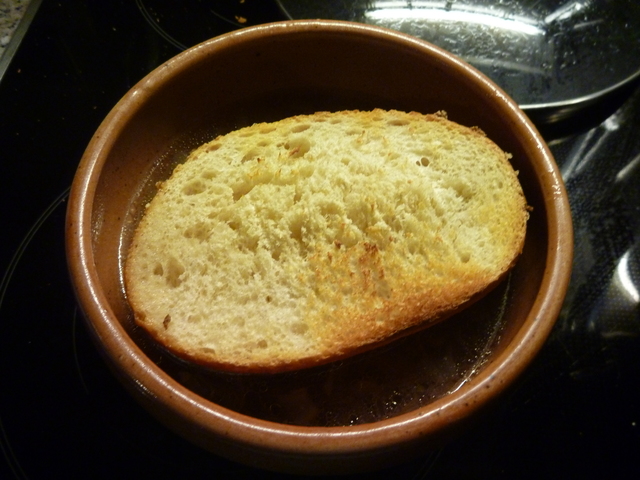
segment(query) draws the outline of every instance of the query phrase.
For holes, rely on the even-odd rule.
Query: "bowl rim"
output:
[[[474,408],[486,404],[508,386],[526,367],[547,338],[559,313],[569,282],[573,253],[573,233],[568,199],[561,175],[550,151],[533,124],[508,95],[479,71],[448,52],[423,40],[381,27],[336,20],[293,20],[248,27],[213,38],[184,51],[153,70],[127,92],[106,117],[92,138],[79,164],[69,197],[66,225],[66,249],[69,269],[76,296],[92,333],[102,345],[111,365],[125,377],[134,379],[137,388],[152,401],[160,403],[186,421],[216,435],[247,445],[283,452],[330,454],[338,452],[356,453],[384,448],[423,437],[465,419]],[[154,90],[167,81],[175,70],[187,68],[205,54],[241,41],[251,41],[266,35],[283,35],[321,30],[377,37],[385,41],[400,42],[408,48],[438,57],[441,62],[464,71],[502,106],[509,120],[533,146],[538,156],[532,167],[548,181],[541,186],[548,218],[548,247],[545,270],[540,290],[524,324],[511,341],[513,348],[501,353],[475,376],[455,391],[416,410],[381,421],[352,426],[314,427],[281,424],[244,415],[208,401],[179,384],[149,359],[127,334],[112,310],[100,285],[92,250],[92,228],[93,198],[101,172],[119,125],[125,125]]]

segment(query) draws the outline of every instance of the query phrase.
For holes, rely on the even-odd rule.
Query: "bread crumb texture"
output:
[[[174,354],[200,364],[229,371],[264,372],[286,370],[319,364],[363,350],[418,324],[429,323],[463,304],[503,276],[514,263],[523,246],[528,215],[524,195],[508,156],[479,130],[463,127],[446,119],[443,113],[432,115],[378,110],[319,113],[250,126],[220,137],[196,149],[160,187],[136,230],[125,268],[126,291],[137,322]]]

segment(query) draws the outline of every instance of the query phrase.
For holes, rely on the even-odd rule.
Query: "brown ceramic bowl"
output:
[[[112,370],[145,408],[170,428],[211,452],[264,468],[289,472],[344,473],[377,468],[405,460],[446,439],[515,380],[541,347],[559,313],[570,275],[573,242],[570,212],[562,180],[549,150],[529,120],[503,91],[468,65],[444,51],[415,38],[374,27],[334,21],[303,21],[272,24],[241,30],[209,40],[173,58],[143,79],[116,105],[95,134],[79,166],[68,203],[67,252],[72,281],[90,331]],[[217,134],[254,123],[322,110],[370,109],[378,107],[428,113],[446,109],[451,120],[480,128],[501,147],[510,153],[532,210],[523,254],[508,280],[466,312],[394,344],[332,365],[280,375],[232,375],[202,370],[170,357],[134,326],[123,288],[122,267],[131,233],[157,179],[164,178],[191,148]]]

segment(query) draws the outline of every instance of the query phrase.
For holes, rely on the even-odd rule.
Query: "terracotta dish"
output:
[[[212,39],[186,51],[157,68],[130,90],[108,115],[89,144],[77,170],[68,205],[67,252],[71,278],[88,327],[113,372],[151,414],[179,434],[214,453],[266,469],[303,473],[346,473],[379,468],[408,459],[446,440],[515,380],[541,348],[560,310],[570,276],[573,243],[571,219],[566,193],[557,167],[541,136],[514,102],[485,76],[447,52],[415,38],[378,27],[335,21],[292,21],[244,29]],[[321,110],[366,109],[387,108],[428,113],[446,109],[451,120],[470,126],[478,126],[505,151],[510,152],[532,211],[523,255],[507,280],[472,308],[434,327],[383,348],[341,362],[309,370],[277,375],[231,375],[197,369],[168,355],[134,325],[123,288],[122,267],[131,235],[157,180],[165,178],[193,147],[221,133],[257,122]]]

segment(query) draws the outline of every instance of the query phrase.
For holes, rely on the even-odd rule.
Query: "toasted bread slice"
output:
[[[374,347],[421,326],[427,326],[461,308],[500,280],[515,262],[523,247],[528,215],[524,194],[507,155],[477,129],[467,128],[447,120],[443,112],[432,115],[376,110],[372,111],[321,112],[243,128],[220,137],[196,149],[160,188],[148,206],[133,238],[125,269],[126,292],[137,323],[175,355],[207,367],[238,372],[276,372],[318,365]]]

